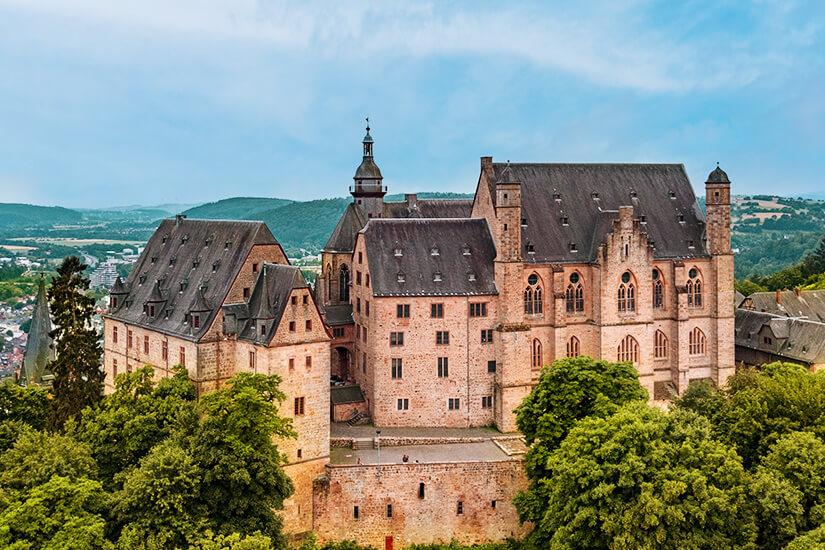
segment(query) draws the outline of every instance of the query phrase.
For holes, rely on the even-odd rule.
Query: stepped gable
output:
[[[237,276],[252,247],[258,244],[279,244],[263,221],[191,220],[179,217],[162,221],[150,239],[126,281],[119,285],[118,307],[111,310],[108,316],[117,320],[179,337],[196,341],[207,331]],[[196,311],[200,313],[200,328],[194,329],[188,322],[188,313]],[[150,304],[155,304],[153,317],[151,314]]]
[[[486,219],[372,219],[362,231],[368,257],[373,296],[429,296],[488,295],[497,294],[494,277],[495,246]]]
[[[50,334],[52,327],[49,305],[47,298],[44,279],[41,274],[34,308],[32,314],[32,320],[29,332],[20,375],[20,385],[39,385],[44,376],[48,374],[47,364],[55,358],[55,352],[52,346],[53,340]]]
[[[742,347],[762,350],[781,357],[813,364],[820,364],[825,363],[825,323],[792,318],[779,314],[738,308],[735,313],[735,345]],[[769,327],[777,343],[768,348],[760,340],[760,333],[764,327]]]
[[[225,333],[236,334],[239,339],[267,344],[272,340],[294,289],[310,288],[298,267],[278,264],[265,263],[262,267],[247,303],[241,304],[228,304],[224,307],[225,323]],[[261,335],[260,328],[263,323],[266,331]]]
[[[705,257],[709,254],[704,241],[705,219],[682,164],[541,164],[493,163],[494,181],[489,181],[491,196],[495,199],[495,183],[505,178],[522,184],[522,215],[528,225],[522,228],[522,242],[534,245],[535,254],[523,254],[525,263],[573,262],[594,261],[594,254],[611,225],[605,223],[603,212],[618,211],[620,206],[634,206],[634,218],[645,216],[647,223],[642,226],[655,248],[655,259]],[[570,243],[576,244],[579,252],[570,252]],[[589,248],[590,257],[584,257]],[[566,216],[568,225],[562,223]]]
[[[742,302],[742,307],[760,312],[768,312],[791,317],[804,317],[809,320],[825,323],[825,290],[803,290],[798,292],[794,290],[785,290],[777,292],[758,292],[750,295]]]

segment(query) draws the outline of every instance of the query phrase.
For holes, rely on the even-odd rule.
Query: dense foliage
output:
[[[549,444],[534,436],[530,454],[540,448],[541,467],[527,467],[531,485],[515,502],[522,519],[533,521],[535,527],[527,542],[539,548],[747,548],[763,550],[823,548],[825,533],[825,373],[812,373],[799,366],[778,363],[765,366],[761,371],[747,370],[732,376],[725,388],[717,389],[702,383],[693,384],[668,412],[647,405],[643,400],[628,398],[623,406],[615,396],[628,395],[629,381],[621,377],[612,389],[603,388],[601,395],[613,405],[597,409],[565,396],[580,394],[574,383],[549,384],[549,380],[571,378],[550,374],[557,366],[570,371],[572,362],[563,359],[544,371],[539,385],[518,410],[519,421],[536,430],[547,430]]]
[[[0,439],[5,445],[0,451],[0,545],[4,548],[131,549],[260,550],[285,547],[280,518],[275,512],[292,493],[292,483],[282,470],[283,459],[273,439],[293,436],[290,423],[278,416],[278,408],[284,397],[278,388],[280,378],[244,373],[232,379],[226,387],[199,398],[183,367],[177,368],[173,376],[154,382],[151,366],[118,376],[115,391],[67,422],[62,433],[43,430],[52,403],[45,390],[0,385]]]

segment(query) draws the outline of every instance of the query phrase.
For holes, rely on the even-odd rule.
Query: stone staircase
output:
[[[369,423],[370,417],[368,413],[362,411],[358,411],[351,416],[346,422],[347,425],[352,426],[358,425],[365,424]]]
[[[374,449],[374,438],[354,438],[352,441],[352,450],[359,450]]]

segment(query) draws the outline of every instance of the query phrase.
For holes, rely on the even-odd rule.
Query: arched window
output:
[[[635,312],[635,287],[630,272],[624,272],[621,277],[621,281],[617,293],[617,307],[619,312]]]
[[[525,314],[542,314],[543,310],[542,288],[538,277],[535,273],[528,276],[528,285],[525,289],[524,294],[524,310]]]
[[[638,363],[639,351],[638,343],[632,336],[628,335],[619,344],[617,352],[618,361],[630,361],[634,363]]]
[[[688,306],[698,308],[703,307],[701,274],[696,268],[691,268],[688,273],[689,278],[687,282],[687,298]]]
[[[668,339],[662,331],[657,330],[654,335],[654,357],[658,359],[667,358],[668,354]]]
[[[583,288],[579,274],[574,272],[570,276],[565,295],[566,303],[566,312],[571,313],[578,313],[583,312],[584,307],[583,292]]]
[[[339,301],[344,302],[349,302],[349,293],[350,289],[349,285],[350,281],[350,276],[348,267],[346,265],[342,265],[340,269],[339,276]]]
[[[326,275],[327,289],[327,300],[333,300],[333,277],[331,265],[328,263],[325,271]]]
[[[706,355],[706,339],[704,334],[697,326],[689,333],[689,355]]]
[[[541,342],[537,339],[533,339],[532,344],[532,367],[535,369],[540,369],[542,366],[542,347]]]
[[[653,305],[654,309],[664,309],[664,290],[663,275],[659,269],[654,269],[652,273],[653,285]]]
[[[567,357],[574,358],[580,356],[580,341],[574,336],[568,340],[567,345]]]

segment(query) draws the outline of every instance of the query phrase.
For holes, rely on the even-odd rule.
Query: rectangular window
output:
[[[248,299],[250,296],[250,289],[249,287],[245,287],[244,289],[243,287],[243,298]]]
[[[457,506],[457,515],[463,515],[463,503],[462,501],[458,501]]]
[[[288,361],[288,367],[290,371],[294,370],[295,366],[295,360],[294,358],[290,358]]]
[[[305,359],[305,366],[307,369],[311,369],[312,365],[312,356],[306,356]]]
[[[144,352],[145,354],[149,354],[149,336],[147,335],[145,336],[144,337]]]
[[[398,379],[402,378],[403,374],[403,364],[401,358],[391,358],[391,377],[394,379]]]
[[[410,318],[410,304],[397,304],[397,318]]]
[[[252,271],[253,273],[257,273],[258,271],[258,263],[253,263],[252,266]]]
[[[345,335],[345,329],[343,328],[333,328],[333,337],[336,338],[343,338]]]
[[[471,303],[469,307],[470,307],[470,317],[482,317],[487,316],[487,302],[483,303]]]
[[[492,343],[493,341],[493,330],[491,329],[483,329],[485,330],[481,330],[481,343]]]
[[[297,305],[297,296],[292,296],[291,299],[291,305]]]
[[[361,328],[359,324],[356,324],[356,339],[360,339],[361,335]]]
[[[448,400],[448,410],[459,410],[460,408],[460,399],[458,398],[451,398],[449,399]]]
[[[359,264],[363,263],[363,255],[362,251],[359,251],[358,254],[358,262]]]
[[[302,296],[302,303],[305,305],[309,304],[308,303],[308,297],[309,296],[306,295]]]
[[[249,351],[249,367],[251,370],[255,370],[256,366],[256,355],[255,351]]]
[[[356,285],[361,285],[362,283],[362,276],[360,271],[356,271]]]
[[[112,362],[113,371],[112,372],[112,376],[113,380],[117,377],[117,373],[118,363],[116,358],[114,358]]]
[[[356,312],[359,313],[361,312],[361,302],[360,298],[356,298]]]
[[[404,332],[390,332],[390,346],[400,346],[404,345]]]
[[[112,334],[112,339],[114,344],[117,344],[118,342],[118,329],[117,327],[113,327]]]
[[[370,287],[370,275],[368,272],[366,275],[366,279],[365,281],[366,285],[364,286],[369,287]]]
[[[264,323],[263,322],[260,326],[260,334],[263,335],[265,334],[266,330],[266,324]]]
[[[168,342],[163,340],[162,345],[162,359],[163,361],[167,361],[168,357]]]
[[[449,344],[449,331],[436,331],[436,345],[445,345]]]
[[[127,346],[128,348],[132,348],[133,342],[133,334],[131,329],[127,329]]]
[[[295,332],[296,330],[296,325],[294,321],[290,321],[289,324],[289,331],[291,332]]]
[[[431,318],[444,318],[444,309],[442,303],[432,303],[431,306]]]
[[[408,410],[409,408],[409,399],[407,398],[401,398],[397,399],[397,409],[400,410]]]
[[[354,519],[358,519],[359,517],[359,508],[358,506],[354,506],[353,511],[353,515]]]
[[[388,504],[387,507],[387,516],[388,518],[392,518],[392,504]]]
[[[186,352],[185,348],[181,346],[179,349],[179,364],[183,366],[187,365],[186,364]]]
[[[298,448],[296,454],[298,459],[301,459],[302,457],[302,449]]]
[[[367,327],[363,327],[362,334],[362,339],[366,344],[367,338]]]
[[[305,325],[305,331],[311,331],[312,329],[312,321],[310,320],[306,320]]]
[[[496,361],[494,360],[488,360],[488,364],[487,365],[488,369],[488,373],[495,373],[496,371]]]
[[[367,357],[366,353],[363,353],[362,356],[362,372],[366,374]]]
[[[296,397],[294,400],[294,416],[303,416],[305,413],[305,397]]]
[[[198,315],[193,315],[193,328],[199,328],[200,326],[200,316]]]
[[[439,379],[440,378],[445,378],[449,376],[448,371],[448,357],[439,357],[437,360],[438,371],[437,369]]]
[[[367,316],[367,318],[370,314],[370,304],[369,300],[365,300],[365,316]]]
[[[492,396],[482,396],[482,408],[492,408]]]

